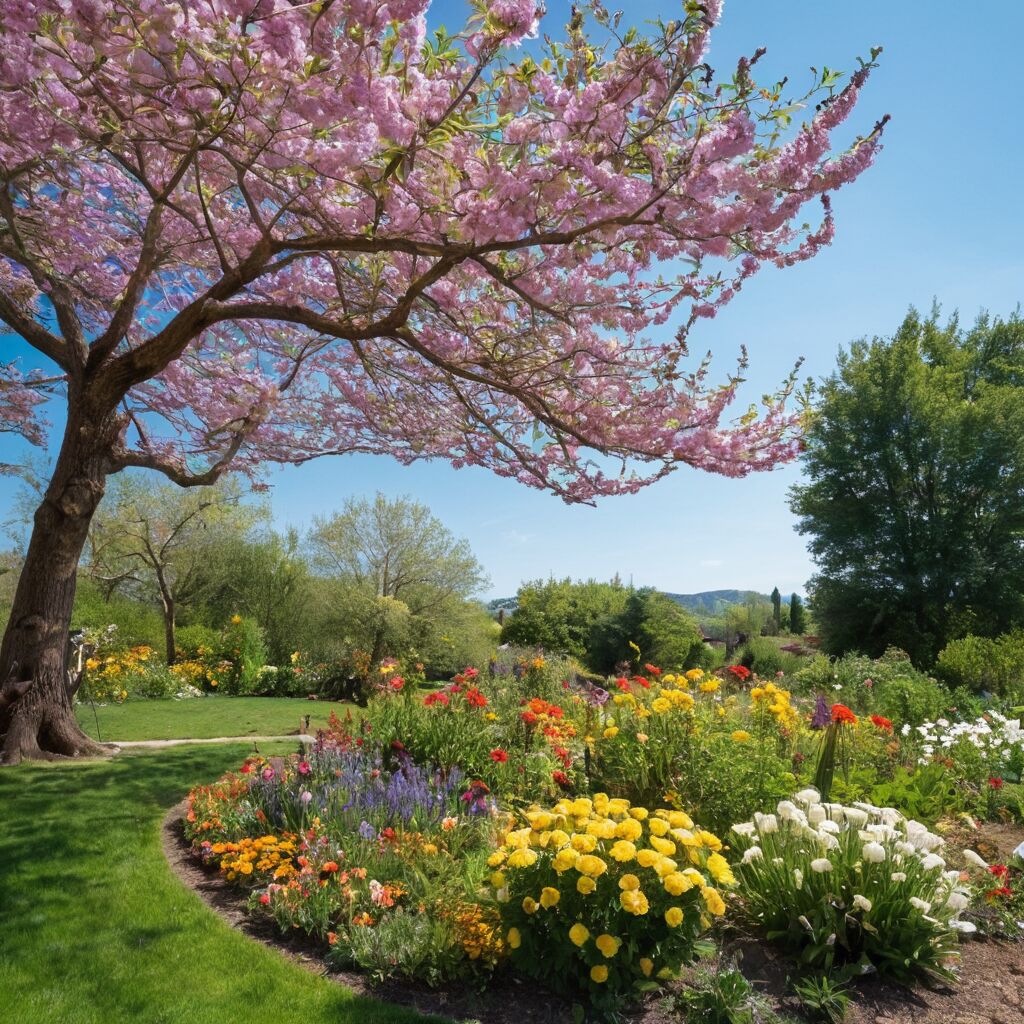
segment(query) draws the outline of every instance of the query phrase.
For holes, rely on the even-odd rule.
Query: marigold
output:
[[[581,947],[586,943],[590,936],[588,929],[580,922],[576,922],[569,930],[568,934],[570,939],[576,947]]]
[[[550,909],[559,903],[561,895],[558,889],[551,887],[544,887],[541,892],[540,905],[546,909]]]
[[[577,880],[576,887],[578,892],[583,895],[588,895],[594,892],[597,886],[596,882],[591,876],[581,875]]]
[[[671,906],[665,912],[664,917],[667,925],[671,928],[677,928],[682,922],[684,917],[683,912],[679,907]]]
[[[605,958],[610,959],[614,957],[617,953],[622,944],[621,940],[606,933],[604,933],[595,940],[595,945]]]
[[[590,977],[593,982],[601,984],[607,981],[609,975],[609,971],[607,967],[603,965],[596,965],[590,969]]]

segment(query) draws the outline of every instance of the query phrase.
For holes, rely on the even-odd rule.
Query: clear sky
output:
[[[1021,198],[1024,128],[1020,104],[1019,44],[1024,35],[1024,5],[1016,0],[985,0],[969,5],[951,0],[727,0],[722,24],[714,35],[710,62],[724,72],[760,45],[768,48],[757,78],[766,83],[788,74],[792,83],[806,84],[812,64],[848,70],[876,43],[886,49],[853,117],[858,131],[867,131],[883,113],[893,115],[876,165],[834,198],[838,234],[831,247],[809,263],[782,271],[763,270],[716,320],[702,322],[690,337],[691,352],[712,349],[723,374],[744,342],[751,352],[749,394],[741,394],[737,410],[778,384],[801,355],[812,377],[829,373],[838,347],[857,337],[892,333],[910,305],[927,310],[934,299],[970,320],[983,308],[1002,315],[1014,309],[1024,293],[1024,203]],[[453,470],[439,462],[404,467],[384,458],[350,456],[327,459],[271,473],[273,509],[279,525],[306,526],[315,515],[328,513],[352,494],[409,494],[426,503],[445,524],[468,540],[493,581],[485,596],[510,595],[522,580],[549,575],[624,579],[678,593],[725,588],[801,590],[813,569],[786,502],[786,491],[800,476],[796,466],[733,481],[684,468],[637,496],[607,499],[596,508],[564,506],[558,499],[476,469]],[[626,21],[676,15],[681,4],[667,0],[605,0],[609,9],[624,8]],[[431,20],[456,25],[464,8],[457,0],[437,0]],[[551,0],[544,28],[554,36],[567,18],[569,3]],[[0,519],[15,488],[0,476]],[[0,356],[6,356],[10,340],[0,338]]]

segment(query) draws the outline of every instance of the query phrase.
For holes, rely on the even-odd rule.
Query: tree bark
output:
[[[68,633],[73,609],[79,560],[87,539],[90,522],[104,491],[106,476],[111,467],[113,446],[121,426],[114,415],[91,415],[86,404],[69,394],[69,418],[54,473],[43,499],[35,513],[32,533],[0,653],[0,763],[15,764],[24,759],[52,759],[105,753],[107,749],[90,739],[79,726],[73,711],[67,664]]]

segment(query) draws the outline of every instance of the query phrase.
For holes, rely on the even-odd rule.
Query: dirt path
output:
[[[162,748],[182,745],[274,742],[298,742],[308,745],[314,743],[315,737],[307,734],[293,734],[278,736],[253,735],[229,737],[201,738],[184,738],[153,740],[129,741],[104,741],[104,745],[114,747],[126,749],[135,748]]]

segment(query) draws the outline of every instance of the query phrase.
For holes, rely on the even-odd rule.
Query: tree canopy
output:
[[[911,311],[892,338],[856,342],[840,355],[837,371],[822,383],[819,398],[808,424],[802,461],[807,482],[793,488],[791,501],[818,567],[811,584],[814,617],[829,652],[859,649],[878,655],[890,644],[905,649],[919,664],[930,664],[948,640],[970,632],[994,636],[1020,621],[1024,611],[1024,323],[1016,314],[1005,320],[983,316],[967,329],[954,317],[943,325],[936,310],[926,319]]]

